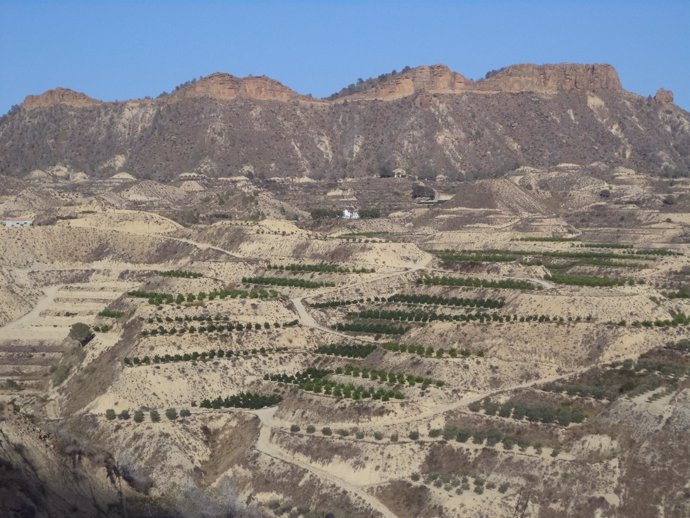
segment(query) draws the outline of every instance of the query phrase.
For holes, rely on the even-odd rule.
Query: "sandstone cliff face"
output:
[[[601,64],[588,65],[574,64],[544,65],[541,66],[526,64],[507,67],[474,85],[476,89],[481,90],[516,93],[523,92],[532,92],[551,95],[561,92],[576,91],[590,91],[594,92],[604,90],[623,91],[617,72],[611,65]]]
[[[356,90],[330,101],[306,98],[265,77],[239,79],[222,73],[184,85],[171,94],[151,100],[104,104],[77,93],[60,90],[27,99],[22,108],[0,118],[0,174],[21,175],[61,163],[96,178],[127,171],[140,178],[172,179],[184,171],[200,171],[208,175],[233,176],[252,169],[258,177],[286,176],[339,177],[371,175],[400,167],[419,176],[479,177],[499,175],[519,166],[549,167],[562,162],[584,164],[598,161],[651,172],[669,169],[682,172],[690,170],[690,114],[672,104],[669,95],[661,91],[654,102],[623,90],[614,69],[605,65],[570,65],[548,66],[519,65],[499,71],[480,81],[471,81],[443,66],[420,67],[359,84]]]
[[[357,93],[341,96],[339,100],[391,100],[409,96],[419,92],[442,94],[449,93],[536,93],[544,95],[554,95],[560,92],[579,91],[589,91],[594,92],[603,90],[622,91],[622,87],[616,71],[611,65],[582,65],[578,64],[532,65],[527,64],[507,67],[498,71],[479,81],[472,81],[442,65],[417,67],[403,72],[391,75],[379,81],[366,85]]]
[[[49,107],[57,105],[64,105],[76,108],[82,108],[99,105],[103,103],[84,94],[65,88],[56,88],[39,95],[28,95],[20,107],[23,109],[30,110]]]
[[[342,99],[355,100],[392,100],[410,96],[418,92],[437,93],[456,93],[468,91],[472,82],[461,75],[452,71],[446,65],[434,65],[417,67],[393,76],[389,79],[352,95],[342,97]]]
[[[193,82],[175,91],[167,99],[173,101],[188,98],[197,98],[206,97],[218,100],[229,101],[238,98],[273,101],[307,100],[316,101],[308,97],[300,95],[276,81],[264,76],[256,77],[238,78],[228,74],[216,73]]]

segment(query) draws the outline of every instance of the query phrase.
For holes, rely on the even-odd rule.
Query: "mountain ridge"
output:
[[[464,178],[499,176],[520,166],[550,167],[562,163],[588,164],[596,161],[657,174],[690,175],[690,114],[674,104],[672,92],[660,89],[655,97],[643,97],[623,89],[615,69],[609,65],[517,65],[491,72],[479,81],[470,80],[442,65],[418,67],[380,76],[328,101],[305,96],[266,76],[241,78],[219,73],[188,82],[159,97],[107,103],[68,89],[53,89],[40,96],[29,96],[21,107],[0,118],[0,174],[18,176],[59,165],[100,178],[125,171],[141,178],[171,180],[186,172],[199,172],[211,176],[231,176],[341,178],[391,174],[396,168],[414,176]]]
[[[529,92],[552,95],[562,91],[577,90],[585,91],[612,90],[619,91],[623,90],[618,74],[613,66],[606,64],[588,64],[561,63],[544,65],[526,64],[511,65],[489,73],[482,79],[472,80],[442,64],[420,66],[381,76],[380,84],[373,83],[375,79],[361,82],[373,82],[360,92],[339,95],[340,92],[321,99],[301,94],[267,76],[249,76],[241,78],[228,73],[216,72],[178,86],[171,94],[163,94],[154,100],[149,98],[107,102],[95,99],[84,93],[60,86],[37,95],[28,95],[20,105],[21,109],[43,108],[59,104],[75,107],[88,107],[100,104],[113,104],[148,101],[172,101],[192,97],[208,97],[220,100],[232,100],[240,97],[258,100],[318,102],[328,102],[346,100],[390,100],[409,96],[420,92],[437,93],[522,93]]]

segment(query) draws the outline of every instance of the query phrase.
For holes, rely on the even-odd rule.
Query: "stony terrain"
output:
[[[408,70],[353,85],[326,102],[295,94],[269,79],[210,76],[154,100],[107,104],[62,90],[29,99],[0,123],[0,176],[0,516],[321,517],[531,517],[592,516],[617,518],[678,517],[690,515],[690,458],[686,439],[690,430],[690,202],[686,175],[661,171],[663,166],[684,167],[687,117],[662,91],[657,100],[643,100],[622,90],[614,70],[606,66],[511,67],[474,82],[439,66]],[[453,119],[464,113],[449,135],[462,141],[473,112],[483,117],[477,142],[501,148],[523,125],[533,144],[515,140],[522,158],[499,170],[492,160],[516,155],[487,154],[462,142],[457,156],[420,121]],[[354,118],[380,137],[355,139],[363,155],[344,160],[330,133],[297,159],[300,139],[331,117],[333,135],[346,139]],[[399,111],[417,140],[397,140],[401,161],[371,170],[382,139],[397,138],[368,120]],[[50,153],[27,139],[61,127]],[[449,160],[428,162],[439,173],[450,167],[456,174],[422,175],[411,158]],[[516,125],[491,126],[501,104]],[[210,115],[217,121],[218,139],[206,140]],[[74,145],[78,132],[106,145]],[[192,152],[173,138],[171,127],[198,149]],[[482,156],[490,175],[469,166]],[[27,220],[30,227],[5,227],[3,223]],[[556,107],[564,114],[547,130]],[[598,148],[571,145],[587,138]],[[255,154],[238,160],[231,149]],[[251,151],[270,139],[270,149]]]
[[[215,177],[231,177],[336,179],[400,173],[422,177],[481,178],[500,176],[520,166],[553,167],[560,163],[588,164],[599,161],[647,172],[687,176],[690,165],[690,114],[673,104],[673,94],[661,88],[655,97],[646,98],[625,90],[611,65],[517,65],[488,73],[486,78],[475,82],[441,65],[418,67],[360,82],[325,100],[298,94],[268,77],[236,78],[226,74],[215,74],[187,83],[157,97],[119,102],[102,102],[76,92],[60,88],[32,96],[0,119],[0,173],[16,176],[41,175],[59,163],[89,177],[106,178],[128,172],[139,178],[172,179],[183,173],[195,172]]]

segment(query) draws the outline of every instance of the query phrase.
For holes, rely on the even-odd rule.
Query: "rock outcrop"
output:
[[[674,102],[673,92],[669,90],[663,88],[659,88],[656,93],[654,97],[655,101],[664,104],[669,104]]]
[[[476,83],[476,90],[517,93],[524,92],[532,92],[551,95],[561,92],[576,91],[599,91],[604,90],[623,91],[617,72],[611,65],[603,64],[585,65],[577,64],[536,65],[522,64],[507,67],[490,75],[485,79]]]
[[[186,170],[221,177],[252,173],[265,177],[314,176],[336,178],[376,174],[401,167],[411,175],[453,177],[496,175],[519,166],[550,167],[563,162],[581,164],[596,162],[653,172],[669,166],[685,172],[690,163],[690,114],[671,103],[671,92],[660,91],[655,102],[623,90],[615,70],[607,65],[518,65],[487,74],[483,80],[472,81],[442,65],[411,68],[355,83],[329,100],[317,100],[299,94],[267,77],[240,78],[218,73],[180,86],[173,93],[146,100],[102,103],[77,92],[59,89],[27,98],[22,108],[0,118],[0,174],[21,176],[39,168],[55,177],[69,173],[53,170],[57,163],[97,180],[125,170],[139,178],[172,179]]]
[[[238,98],[246,98],[258,100],[277,101],[284,102],[294,100],[305,100],[314,102],[318,100],[297,93],[278,82],[265,76],[255,77],[238,78],[229,74],[216,73],[186,84],[174,91],[167,99],[174,101],[189,98],[197,98],[204,97],[226,101]]]
[[[342,99],[354,100],[359,99],[393,100],[413,95],[418,92],[437,93],[458,93],[470,90],[472,82],[460,74],[452,71],[445,65],[433,65],[416,67],[400,73],[392,75],[383,81],[372,83],[371,86],[351,95],[343,96]]]
[[[392,100],[410,96],[419,92],[435,94],[472,93],[524,93],[528,92],[549,95],[572,91],[599,91],[604,90],[619,91],[623,90],[616,70],[611,65],[603,64],[586,65],[576,64],[534,65],[525,64],[510,66],[490,73],[482,80],[474,81],[454,72],[444,65],[422,66],[383,76],[373,80],[366,81],[354,87],[356,93],[345,93],[337,96],[338,99],[359,100]]]
[[[26,110],[31,110],[41,108],[45,108],[57,105],[64,105],[77,108],[84,108],[99,105],[103,103],[84,94],[70,89],[62,88],[56,88],[39,95],[31,95],[27,96],[19,108]]]

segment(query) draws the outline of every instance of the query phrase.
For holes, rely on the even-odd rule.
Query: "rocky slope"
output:
[[[498,176],[521,165],[552,166],[563,162],[584,164],[598,161],[645,171],[687,174],[690,164],[690,114],[674,105],[672,93],[664,90],[647,99],[624,90],[616,72],[610,65],[517,65],[487,74],[486,78],[475,82],[441,65],[420,67],[358,83],[324,101],[301,95],[266,77],[239,78],[218,73],[180,86],[174,92],[152,99],[105,103],[63,88],[28,98],[0,120],[0,174],[17,176],[59,164],[103,178],[123,170],[140,177],[170,179],[191,170],[218,177],[252,173],[262,177],[285,176],[337,177],[386,174],[397,168],[421,176],[481,177]]]

